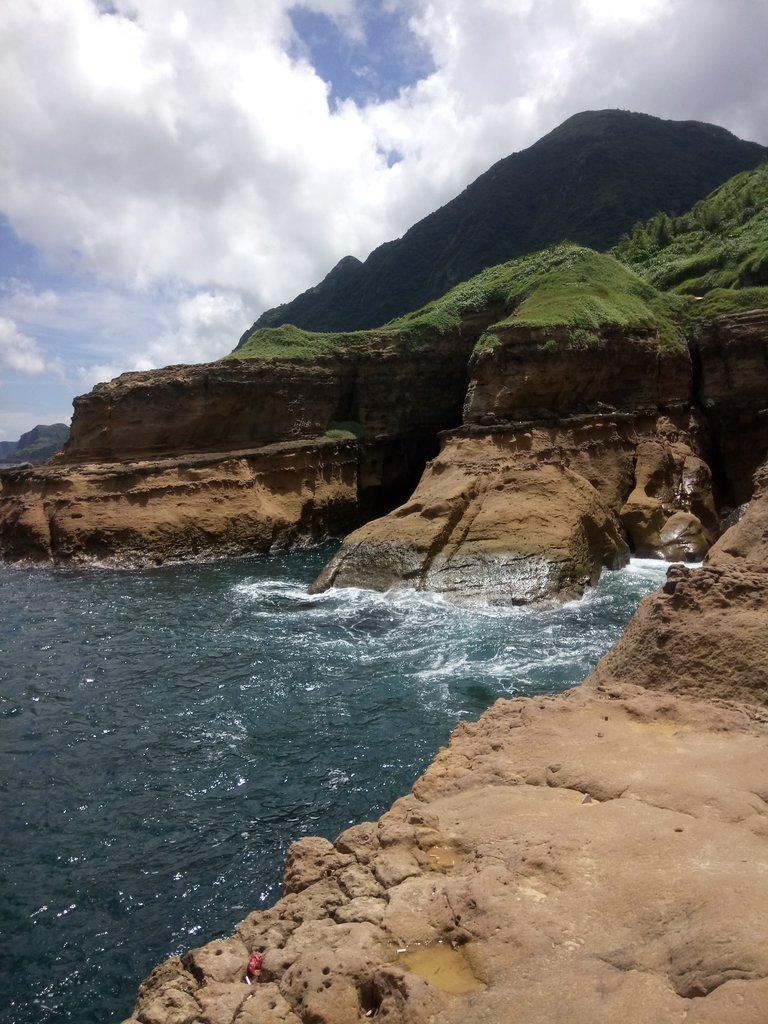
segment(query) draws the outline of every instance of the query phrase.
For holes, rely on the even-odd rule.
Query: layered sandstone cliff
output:
[[[248,359],[124,375],[76,400],[71,441],[50,467],[0,473],[0,554],[7,558],[139,561],[261,551],[341,535],[359,523],[374,520],[350,538],[316,585],[421,586],[459,596],[506,602],[577,596],[604,568],[622,563],[628,547],[642,555],[698,560],[718,535],[720,509],[748,496],[747,478],[768,446],[768,419],[763,408],[768,380],[768,313],[756,311],[701,325],[690,348],[643,324],[588,332],[503,321],[505,306],[489,299],[485,306],[465,308],[450,330],[430,325],[342,338],[337,349],[308,358]],[[608,258],[566,252],[557,259],[588,262]],[[426,460],[436,453],[439,433],[444,432],[441,454],[420,478]],[[493,341],[471,352],[484,330]]]
[[[315,590],[331,586],[412,587],[504,604],[578,596],[598,579],[602,568],[622,565],[630,547],[640,555],[700,560],[716,537],[720,528],[710,471],[705,459],[709,438],[696,411],[692,363],[688,347],[663,340],[656,331],[638,327],[582,337],[571,330],[509,325],[493,329],[493,344],[480,345],[470,361],[470,382],[464,406],[464,427],[443,438],[441,454],[429,465],[410,501],[382,519],[367,524],[351,534],[315,583]]]
[[[130,1024],[248,1024],[350,1024],[376,1016],[395,1024],[537,1024],[630,1021],[634,1024],[763,1024],[768,997],[768,954],[763,940],[768,924],[768,652],[764,629],[768,573],[768,469],[746,516],[718,542],[704,569],[671,569],[666,586],[645,601],[621,641],[580,688],[555,697],[498,701],[476,724],[462,723],[412,790],[378,821],[356,825],[335,840],[303,838],[288,851],[283,896],[272,909],[247,916],[232,935],[164,963],[142,985]],[[262,977],[252,985],[245,984],[247,958],[254,949],[264,953]]]
[[[188,456],[111,464],[54,464],[38,469],[18,469],[1,474],[0,550],[9,559],[84,561],[138,565],[175,560],[256,553],[323,541],[345,524],[353,525],[357,515],[358,460],[355,443],[329,440],[275,444],[231,454]]]
[[[693,359],[696,399],[708,423],[711,441],[710,458],[718,479],[723,502],[735,508],[749,500],[752,492],[752,476],[765,455],[768,436],[768,310],[758,309],[743,313],[719,317],[700,324],[692,334],[690,345]]]
[[[371,342],[363,351],[344,351],[315,359],[243,360],[126,374],[76,399],[71,439],[64,451],[47,467],[0,472],[0,554],[9,559],[103,560],[134,564],[145,561],[248,553],[313,542],[345,533],[361,520],[391,508],[411,494],[427,458],[435,452],[435,434],[458,421],[466,389],[468,356],[476,336],[472,331],[428,339],[406,352],[390,338]]]

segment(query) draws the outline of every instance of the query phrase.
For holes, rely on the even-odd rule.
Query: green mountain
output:
[[[671,217],[661,213],[647,221],[636,224],[631,233],[622,239],[613,252],[623,263],[658,289],[682,295],[697,297],[702,302],[694,307],[698,316],[768,306],[768,161],[753,170],[736,175],[682,216]]]
[[[608,110],[576,114],[528,149],[500,160],[453,200],[412,227],[402,238],[379,246],[363,263],[348,255],[319,284],[288,303],[265,312],[241,338],[242,346],[255,328],[292,324],[311,331],[347,331],[369,328],[419,308],[485,268],[568,239],[601,251],[615,244],[636,223],[662,211],[677,217],[731,176],[756,166],[768,153],[766,147],[740,140],[722,128],[697,122],[672,122],[629,111]]]
[[[352,332],[311,332],[289,325],[254,330],[244,344],[225,359],[276,359],[289,357],[311,360],[324,353],[361,350],[387,342],[406,353],[430,344],[436,337],[460,333],[464,324],[482,318],[477,347],[481,349],[494,345],[499,333],[512,324],[535,328],[556,327],[566,332],[573,347],[598,344],[601,331],[616,328],[649,328],[657,331],[663,343],[671,347],[683,343],[680,328],[688,303],[681,297],[666,295],[647,282],[613,256],[570,243],[563,243],[485,270],[424,307],[372,330]]]
[[[681,216],[671,217],[662,212],[636,226],[607,254],[571,243],[561,243],[484,270],[424,306],[376,328],[352,332],[312,332],[289,324],[255,329],[228,358],[312,358],[320,354],[390,344],[407,353],[449,333],[460,334],[468,324],[474,324],[478,349],[494,345],[499,333],[512,324],[536,328],[558,327],[559,337],[565,331],[572,345],[596,344],[605,329],[636,327],[654,329],[666,346],[681,344],[686,323],[721,313],[768,306],[768,160],[753,170],[738,174]]]
[[[38,425],[22,435],[17,442],[0,442],[0,463],[13,463],[28,462],[39,464],[45,462],[60,450],[69,438],[69,427],[61,422],[50,425]]]

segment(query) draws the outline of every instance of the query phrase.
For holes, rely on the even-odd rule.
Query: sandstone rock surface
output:
[[[219,940],[160,966],[142,986],[130,1024],[290,1024],[349,1024],[375,1016],[396,1024],[593,1024],[601,1020],[642,1024],[764,1024],[768,997],[768,650],[765,611],[768,594],[768,466],[757,477],[756,496],[743,518],[717,543],[703,569],[672,568],[664,587],[645,601],[622,638],[581,687],[553,698],[500,699],[476,724],[462,723],[408,795],[377,821],[356,824],[334,842],[304,837],[288,852],[285,895],[273,908],[246,917],[230,940]],[[255,988],[242,982],[249,951],[265,951],[264,976]]]
[[[696,424],[686,415],[568,417],[557,425],[527,424],[485,432],[480,428],[456,431],[445,437],[440,455],[430,463],[410,501],[383,518],[367,524],[350,535],[313,586],[320,591],[330,586],[411,587],[495,603],[520,603],[581,596],[587,586],[596,582],[603,567],[615,568],[625,563],[629,548],[624,539],[625,529],[636,555],[701,560],[716,536],[719,525],[710,470],[694,449],[699,444]]]
[[[694,366],[696,399],[709,421],[713,449],[712,460],[717,463],[722,480],[723,502],[734,507],[748,501],[751,495],[752,477],[768,452],[768,310],[760,309],[722,317],[701,325],[690,343]]]
[[[635,554],[640,557],[662,557],[666,560],[701,560],[718,535],[719,521],[715,506],[711,473],[705,462],[694,453],[689,445],[680,440],[671,442],[657,433],[638,443],[635,456],[635,485],[620,512],[621,521],[628,534]]]
[[[126,565],[139,565],[167,560],[262,552],[326,539],[346,523],[351,525],[356,517],[358,462],[354,444],[328,441],[278,445],[220,456],[204,456],[115,464],[80,465],[66,468],[56,464],[33,470],[11,470],[0,474],[0,551],[7,559],[98,561]]]
[[[485,426],[527,420],[561,418],[574,414],[606,410],[630,412],[663,411],[690,406],[692,394],[692,371],[689,350],[684,347],[668,347],[660,343],[655,331],[639,328],[613,332],[605,331],[583,344],[575,343],[571,331],[566,328],[537,328],[513,326],[496,333],[497,342],[493,347],[474,353],[470,364],[471,378],[464,407],[464,423]]]
[[[382,590],[403,586],[500,604],[519,604],[553,597],[579,597],[589,583],[595,583],[603,567],[619,567],[627,560],[628,552],[612,512],[589,481],[554,457],[530,451],[532,439],[492,437],[448,439],[439,457],[431,462],[410,501],[386,517],[373,521],[352,533],[313,586],[317,591],[332,586],[364,586]]]
[[[437,333],[406,349],[394,339],[371,334],[365,347],[307,359],[238,360],[125,374],[76,399],[71,439],[54,462],[38,471],[10,471],[0,476],[0,556],[11,559],[100,560],[127,565],[156,560],[261,552],[277,547],[311,543],[344,533],[361,521],[397,505],[412,492],[427,458],[436,452],[436,432],[459,422],[467,380],[467,359],[483,321],[444,337]]]
[[[365,350],[344,350],[332,355],[321,353],[311,359],[232,360],[124,374],[109,382],[96,385],[88,394],[76,398],[71,438],[59,460],[67,463],[123,461],[207,452],[228,452],[280,442],[321,438],[333,423],[355,421],[363,438],[429,435],[459,422],[468,378],[467,363],[474,339],[472,332],[467,336],[436,337],[404,353],[392,339],[378,339],[374,332]]]
[[[475,725],[462,724],[415,787],[376,823],[356,827],[335,842],[301,839],[289,855],[290,892],[269,911],[254,913],[239,925],[232,940],[218,941],[162,966],[143,985],[131,1022],[165,1024],[169,1021],[352,1024],[374,1015],[393,1024],[524,1024],[685,1021],[742,1024],[760,1021],[768,988],[768,887],[764,882],[768,866],[768,713],[755,705],[725,700],[705,702],[615,682],[609,687],[596,682],[556,698],[500,701]],[[243,982],[248,950],[265,950],[263,979],[254,987]],[[351,896],[346,882],[354,876],[379,879],[376,896]]]
[[[725,533],[709,552],[704,568],[693,570],[673,565],[663,588],[644,600],[620,640],[599,664],[593,678],[599,680],[614,678],[673,693],[692,693],[706,697],[725,695],[736,699],[768,703],[768,465],[756,473],[755,496],[742,519]]]

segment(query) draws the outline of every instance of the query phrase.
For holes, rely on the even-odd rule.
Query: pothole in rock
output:
[[[450,943],[439,941],[428,945],[412,945],[398,952],[397,963],[406,970],[422,978],[440,990],[455,995],[462,995],[483,990],[487,985],[475,974],[467,946],[453,947]]]
[[[461,853],[457,849],[447,846],[435,845],[425,850],[425,854],[429,865],[433,870],[444,872],[450,871],[460,863],[464,859]]]

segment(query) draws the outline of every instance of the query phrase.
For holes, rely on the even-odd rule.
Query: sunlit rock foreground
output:
[[[476,724],[462,723],[409,793],[377,821],[355,825],[334,841],[305,837],[290,847],[285,867],[285,894],[273,908],[247,916],[232,935],[165,962],[142,984],[130,1024],[350,1024],[374,1017],[395,1024],[588,1024],[623,1021],[633,1024],[765,1024],[768,1001],[768,635],[768,471],[763,471],[747,514],[719,540],[703,569],[672,568],[665,586],[644,601],[622,639],[581,687],[557,697],[498,701]],[[261,978],[247,985],[245,968],[252,950],[265,954]]]

